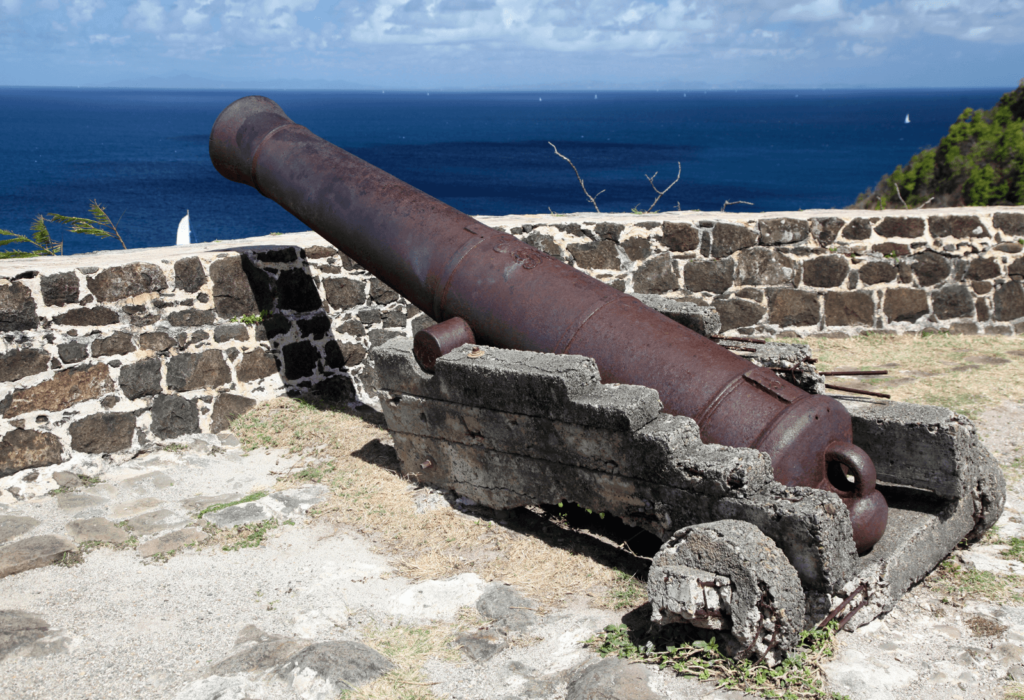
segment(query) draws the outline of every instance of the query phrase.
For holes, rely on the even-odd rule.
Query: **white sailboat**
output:
[[[189,214],[187,209],[186,214],[180,222],[178,226],[176,244],[179,245],[190,245],[190,229]]]
[[[904,123],[906,124],[910,124],[911,123],[909,114],[910,113],[906,114]]]

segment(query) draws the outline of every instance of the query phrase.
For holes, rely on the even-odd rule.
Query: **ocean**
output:
[[[733,211],[765,211],[847,206],[882,176],[923,148],[937,144],[964,107],[991,108],[1004,91],[996,89],[871,90],[493,93],[266,91],[291,117],[315,133],[468,214],[493,215],[591,210],[568,163],[555,155],[549,141],[574,162],[597,201],[603,213],[647,209],[656,196],[645,176],[657,173],[655,184],[664,189],[682,168],[680,180],[659,202],[658,210],[691,209],[718,211],[725,200],[753,203],[729,208]],[[224,180],[211,165],[207,149],[210,128],[222,108],[246,93],[236,91],[39,88],[0,88],[0,122],[5,127],[0,153],[0,228],[28,235],[31,222],[38,214],[86,215],[90,200],[98,200],[118,224],[129,247],[173,245],[178,221],[189,211],[193,241],[223,240],[308,228],[251,188]],[[52,225],[67,254],[118,247],[116,241],[66,235]]]

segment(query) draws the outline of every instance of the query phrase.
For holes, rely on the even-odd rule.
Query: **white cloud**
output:
[[[796,4],[777,10],[772,16],[772,21],[819,22],[836,19],[845,16],[839,0],[812,0],[809,2]]]
[[[68,8],[67,13],[69,18],[73,23],[78,24],[88,22],[92,19],[95,12],[105,7],[105,3],[101,0],[72,0]]]
[[[130,27],[146,31],[157,33],[164,29],[165,10],[158,0],[140,0],[131,7],[125,19],[125,24]]]
[[[13,14],[19,11],[21,5],[20,0],[1,0],[0,4],[6,12]]]
[[[111,36],[107,34],[96,34],[88,36],[90,44],[108,44],[112,46],[118,46],[126,43],[130,36],[126,35],[120,36]]]

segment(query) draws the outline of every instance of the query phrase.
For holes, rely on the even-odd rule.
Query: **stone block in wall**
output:
[[[16,429],[6,433],[0,441],[0,478],[9,476],[23,470],[57,464],[62,461],[62,447],[59,438],[53,434],[32,430]]]
[[[236,340],[243,342],[249,340],[249,331],[247,326],[243,324],[223,324],[217,326],[214,330],[214,341],[217,343],[224,343]]]
[[[782,326],[804,326],[817,325],[820,320],[820,313],[818,295],[812,292],[782,288],[767,289],[768,298],[769,318],[770,323]]]
[[[87,286],[99,302],[106,303],[165,289],[167,285],[165,275],[159,266],[149,263],[140,262],[105,269],[87,280]]]
[[[186,309],[170,313],[167,319],[170,325],[177,327],[195,327],[213,325],[217,321],[215,312],[210,310]]]
[[[265,263],[276,263],[285,264],[295,262],[298,258],[298,254],[295,247],[287,246],[264,248],[257,251],[256,256],[259,261]]]
[[[230,318],[259,313],[260,311],[246,275],[242,267],[242,256],[232,254],[232,256],[216,260],[209,266],[209,275],[213,285],[212,289],[215,308],[218,315],[223,318]]]
[[[83,342],[77,342],[74,341],[58,345],[58,355],[61,361],[66,364],[70,364],[82,361],[88,357],[88,346]]]
[[[69,430],[71,437],[71,448],[76,451],[91,454],[108,454],[123,451],[131,447],[137,419],[133,413],[102,413],[88,416],[71,424]]]
[[[366,350],[360,343],[339,343],[335,341],[330,341],[324,346],[325,356],[325,360],[328,366],[337,369],[342,369],[346,367],[352,367],[361,363],[366,356]]]
[[[564,261],[565,259],[565,251],[557,244],[552,236],[538,232],[533,232],[526,238],[526,242],[538,250],[548,255],[553,258]],[[643,238],[638,239],[631,239],[633,240],[647,241]]]
[[[1012,276],[1024,276],[1024,257],[1015,260],[1008,266],[1007,273]]]
[[[239,382],[246,383],[253,382],[276,373],[278,368],[273,356],[262,350],[257,350],[244,353],[238,366],[236,374]]]
[[[752,247],[757,244],[759,236],[758,232],[743,225],[720,222],[715,222],[711,231],[712,240],[710,250],[711,257],[718,258],[724,258],[739,250]]]
[[[323,285],[324,292],[330,307],[340,310],[354,308],[366,302],[366,282],[362,280],[356,280],[345,278],[323,278]]]
[[[135,345],[132,334],[123,332],[115,332],[108,336],[100,338],[92,342],[91,353],[93,357],[120,355],[131,353],[135,349]]]
[[[881,236],[887,238],[918,238],[923,236],[925,231],[924,220],[920,218],[910,217],[887,217],[875,226],[875,232]]]
[[[633,276],[633,285],[635,293],[646,294],[662,294],[679,289],[679,282],[675,262],[670,253],[664,253],[649,259],[640,265],[639,265]]]
[[[844,238],[848,240],[865,240],[870,238],[872,234],[872,223],[879,220],[876,218],[869,219],[858,217],[851,220],[843,229],[841,233]]]
[[[25,377],[45,372],[49,367],[51,356],[43,350],[36,348],[15,349],[6,353],[0,353],[0,382],[12,382],[17,381]]]
[[[358,399],[354,383],[349,375],[339,375],[318,381],[314,387],[313,390],[316,395],[328,401],[335,403],[348,403]]]
[[[931,286],[946,280],[949,276],[951,269],[949,262],[945,257],[932,251],[926,251],[914,256],[911,268],[921,286]]]
[[[662,222],[662,235],[659,241],[672,252],[684,252],[697,249],[700,245],[701,235],[699,230],[691,224],[679,222]]]
[[[83,326],[98,326],[113,325],[119,323],[119,315],[111,309],[104,307],[89,307],[87,308],[76,308],[54,317],[53,322],[58,325]]]
[[[821,246],[826,247],[832,244],[837,238],[844,224],[843,219],[836,217],[821,217],[810,219],[810,232],[814,240]]]
[[[299,319],[297,323],[300,335],[304,337],[310,337],[315,340],[322,339],[330,329],[331,324],[328,316],[323,313],[319,313],[310,318],[303,319]],[[400,309],[395,309],[385,315],[385,325],[401,325],[404,329],[405,323],[405,319],[404,310]],[[393,322],[400,316],[400,323]]]
[[[980,322],[984,322],[989,320],[990,316],[989,306],[985,300],[981,299],[976,299],[975,304],[977,319]]]
[[[393,338],[405,336],[406,332],[390,329],[373,329],[366,333],[371,347],[376,347],[383,344]]]
[[[292,322],[284,313],[274,313],[262,321],[257,328],[263,331],[265,337],[260,339],[271,339],[288,333],[292,328]]]
[[[221,351],[217,349],[211,349],[198,353],[191,353],[176,355],[169,360],[167,367],[167,385],[170,390],[182,392],[206,388],[214,388],[231,382],[231,373]]]
[[[735,281],[737,285],[754,285],[777,286],[787,285],[798,286],[800,279],[800,265],[795,259],[777,250],[760,247],[753,247],[739,252],[736,256],[736,266]]]
[[[903,288],[891,288],[886,290],[883,308],[886,315],[891,322],[903,321],[908,322],[913,322],[925,315],[929,312],[927,295],[924,290]]]
[[[398,300],[401,296],[385,283],[375,278],[370,280],[370,297],[372,301],[379,305],[386,305]]]
[[[171,336],[164,332],[153,332],[149,333],[142,333],[140,336],[140,348],[144,350],[152,350],[156,352],[163,352],[176,345],[176,342]]]
[[[202,264],[198,257],[192,256],[176,260],[173,267],[175,275],[175,289],[188,293],[195,293],[205,284],[207,277]]]
[[[692,260],[686,263],[684,270],[684,283],[687,290],[695,292],[707,291],[717,294],[723,293],[733,284],[735,263],[733,259],[727,258],[720,260]]]
[[[195,399],[189,400],[181,396],[169,394],[160,394],[154,401],[150,412],[152,419],[151,430],[156,437],[163,439],[170,439],[188,434],[193,434],[199,432],[199,426],[197,402]]]
[[[910,255],[911,251],[908,245],[900,243],[889,242],[873,245],[871,251],[885,256],[889,256],[894,254],[897,256],[906,256]]]
[[[1024,316],[1024,289],[1020,281],[1009,281],[998,288],[993,295],[993,319],[997,321],[1012,321]]]
[[[41,276],[40,287],[44,305],[60,307],[78,302],[80,294],[80,285],[78,276],[72,271]]]
[[[954,284],[948,284],[932,292],[932,306],[933,312],[938,319],[943,320],[954,318],[969,317],[973,316],[975,310],[974,297],[966,286]]]
[[[758,220],[759,236],[760,245],[778,245],[799,242],[807,239],[809,232],[809,225],[806,219],[780,218]]]
[[[896,279],[897,275],[896,267],[887,262],[877,261],[873,261],[864,264],[858,270],[859,280],[865,285],[871,285],[891,282]]]
[[[254,408],[257,403],[254,399],[234,394],[224,393],[218,395],[214,402],[211,418],[210,432],[218,433],[229,429],[232,420]]]
[[[949,236],[961,239],[991,236],[978,217],[974,216],[951,215],[943,216],[932,216],[928,218],[930,234],[934,239]]]
[[[598,269],[621,270],[621,265],[616,244],[611,240],[602,240],[596,243],[568,244],[567,249],[572,255],[577,265],[585,269]]]
[[[85,367],[67,369],[56,373],[53,378],[31,387],[14,391],[0,406],[5,403],[4,417],[8,418],[32,411],[59,411],[86,400],[94,399],[113,390],[114,386],[107,365],[97,364]]]
[[[338,254],[338,250],[332,246],[316,245],[305,248],[306,255],[308,259],[319,259],[332,257]]]
[[[875,317],[875,307],[872,293],[863,291],[843,292],[829,292],[825,293],[825,326],[873,326]]]
[[[1003,252],[1014,254],[1019,253],[1024,249],[1024,245],[1015,241],[1006,241],[993,246],[993,250]]]
[[[721,331],[723,332],[737,328],[751,326],[761,321],[767,311],[766,307],[752,301],[734,297],[727,299],[715,299],[712,305],[718,313],[721,320]]]
[[[147,358],[135,363],[123,366],[118,380],[122,391],[127,398],[132,400],[146,396],[159,394],[161,390],[161,364],[159,358]]]
[[[1001,230],[1003,234],[1010,238],[1017,239],[1024,238],[1024,214],[1018,213],[997,213],[993,215],[993,225],[997,228]]]
[[[4,281],[0,281],[0,332],[26,330],[37,328],[39,324],[35,300],[30,289],[18,281],[9,284]]]
[[[320,359],[320,352],[308,341],[304,341],[288,344],[281,349],[283,360],[285,378],[293,381],[313,375]]]
[[[806,259],[803,264],[803,285],[815,287],[839,287],[845,280],[850,268],[849,260],[844,255],[826,255]]]
[[[650,240],[646,237],[637,236],[632,238],[627,239],[621,243],[624,252],[631,261],[638,261],[643,260],[650,256],[652,250]]]
[[[323,307],[320,296],[312,277],[307,269],[302,268],[281,271],[277,281],[278,297],[278,304],[280,308],[298,312],[314,311]]]
[[[606,222],[602,222],[597,224],[594,229],[595,233],[600,239],[618,242],[621,234],[626,227],[622,224]]]
[[[985,280],[994,278],[1000,276],[1001,272],[998,262],[990,258],[976,258],[970,262],[966,275],[966,279],[971,280]]]
[[[994,285],[989,281],[978,281],[976,280],[971,282],[971,287],[976,294],[985,295],[992,291]]]

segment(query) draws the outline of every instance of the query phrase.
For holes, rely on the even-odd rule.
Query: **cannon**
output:
[[[885,499],[875,487],[876,473],[870,457],[852,442],[851,416],[834,398],[807,393],[644,305],[640,301],[460,212],[324,140],[289,119],[275,102],[255,95],[233,102],[217,118],[210,137],[210,154],[215,167],[226,178],[249,185],[276,202],[442,325],[418,340],[418,357],[428,368],[440,353],[470,340],[497,347],[548,353],[581,355],[594,358],[604,383],[648,386],[657,391],[666,413],[694,418],[705,442],[754,448],[770,455],[776,480],[785,485],[810,487],[837,493],[849,510],[857,549],[864,554],[883,536],[888,515]],[[461,319],[453,332],[449,319]]]

